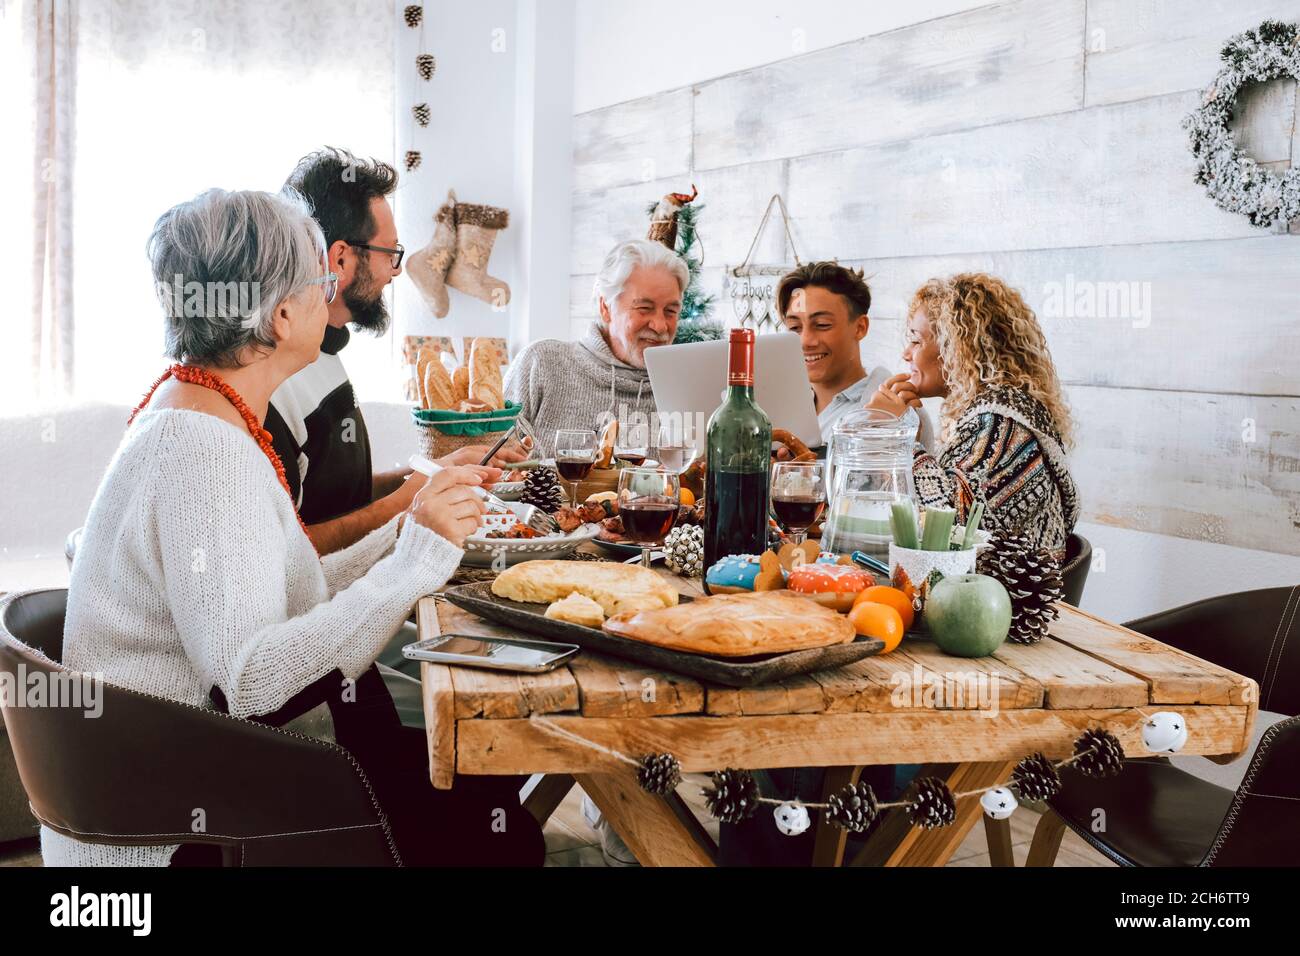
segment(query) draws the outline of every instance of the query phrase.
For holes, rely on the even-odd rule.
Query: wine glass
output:
[[[685,472],[700,455],[699,433],[691,434],[682,421],[669,421],[662,424],[659,429],[654,454],[661,467],[679,475]]]
[[[555,446],[556,467],[561,478],[571,483],[571,507],[576,508],[578,484],[588,476],[595,462],[598,449],[596,432],[589,429],[563,429],[556,432]]]
[[[628,538],[642,548],[641,564],[648,569],[651,565],[650,555],[653,548],[661,546],[675,522],[678,513],[680,484],[677,474],[660,469],[630,467],[620,471],[618,482],[618,504],[624,530]]]
[[[620,428],[613,455],[614,458],[633,466],[643,466],[649,452],[649,424],[640,423]]]
[[[796,545],[805,541],[807,529],[817,521],[826,505],[825,465],[823,461],[804,462],[775,462],[772,469],[771,490],[773,509],[779,522],[792,536]]]

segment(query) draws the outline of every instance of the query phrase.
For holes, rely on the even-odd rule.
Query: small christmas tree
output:
[[[702,261],[698,248],[700,244],[697,228],[697,219],[706,207],[692,205],[684,193],[679,196],[687,201],[670,204],[676,234],[674,250],[687,264],[690,279],[685,289],[674,344],[721,339],[725,331],[722,325],[709,319],[715,300],[714,295],[703,292],[700,286],[700,272]],[[663,201],[652,202],[646,210],[654,222],[657,210],[662,216],[668,197]],[[652,225],[652,238],[656,238],[654,229]],[[667,236],[672,237],[672,231],[667,231]]]

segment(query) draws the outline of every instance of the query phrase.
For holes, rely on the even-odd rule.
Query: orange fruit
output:
[[[693,492],[687,488],[680,488],[679,493],[679,501],[682,506],[693,507],[696,502],[696,498]]]
[[[854,605],[847,616],[859,635],[881,639],[886,645],[881,653],[888,653],[897,648],[903,638],[905,630],[902,618],[896,609],[889,605],[871,602],[864,602]]]
[[[885,604],[894,608],[901,616],[905,630],[910,629],[914,622],[915,613],[911,602],[907,595],[901,590],[890,586],[877,585],[864,589],[855,600],[854,606],[866,602]]]

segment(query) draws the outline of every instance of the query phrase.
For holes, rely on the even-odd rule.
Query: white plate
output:
[[[568,534],[522,539],[507,539],[489,538],[482,534],[470,535],[465,541],[463,565],[479,567],[490,567],[497,553],[501,553],[507,566],[527,560],[561,558],[571,553],[584,543],[596,537],[602,527],[597,522],[581,526]]]
[[[504,501],[517,501],[525,488],[526,481],[516,481],[514,482],[498,482],[490,486],[489,490],[500,499]]]

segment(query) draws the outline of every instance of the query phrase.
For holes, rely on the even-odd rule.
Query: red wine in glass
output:
[[[782,526],[793,532],[802,532],[814,524],[821,515],[825,507],[825,498],[821,496],[785,496],[773,495],[772,502],[777,519]]]
[[[624,503],[619,510],[626,535],[633,542],[642,546],[654,546],[662,544],[675,522],[679,506],[677,501],[648,498],[639,498]]]
[[[646,457],[645,453],[625,451],[625,452],[615,452],[615,458],[628,464],[635,467],[640,466],[645,462]]]
[[[565,458],[561,457],[556,460],[557,471],[564,480],[577,483],[586,479],[593,467],[594,461],[591,457],[575,458]]]

